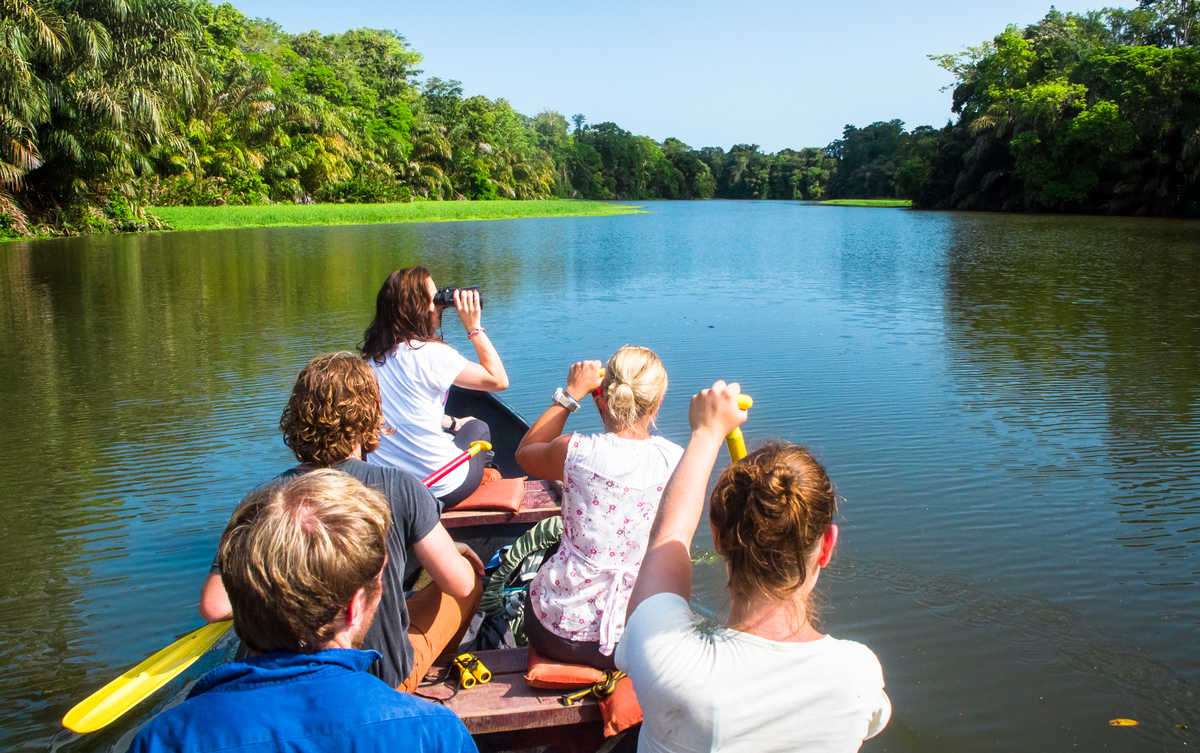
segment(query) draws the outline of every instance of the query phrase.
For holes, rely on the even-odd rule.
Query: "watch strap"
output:
[[[580,408],[579,402],[567,393],[562,387],[557,387],[553,395],[553,402],[573,413]]]

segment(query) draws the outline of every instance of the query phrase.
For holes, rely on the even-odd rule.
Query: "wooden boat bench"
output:
[[[520,525],[528,527],[541,520],[561,514],[561,483],[542,480],[526,480],[525,491],[521,506],[516,512],[500,511],[468,511],[452,509],[442,514],[441,520],[446,529],[452,529],[483,526],[501,526]]]
[[[600,708],[591,697],[578,704],[566,707],[558,700],[568,691],[536,689],[529,686],[524,678],[528,663],[527,648],[480,651],[475,654],[493,673],[491,682],[453,693],[458,686],[457,676],[431,684],[424,684],[417,690],[421,696],[432,699],[446,699],[443,704],[458,715],[483,749],[510,750],[547,746],[558,751],[595,750],[602,741]],[[426,675],[425,682],[430,683],[442,676],[449,657],[442,657]]]

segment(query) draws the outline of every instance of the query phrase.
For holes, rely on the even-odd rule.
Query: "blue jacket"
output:
[[[457,716],[442,706],[396,691],[365,671],[380,655],[372,650],[328,649],[312,654],[271,653],[221,665],[201,678],[184,702],[161,713],[138,732],[130,748],[130,753],[167,753],[256,750],[284,750],[297,752],[376,751],[391,753],[477,753],[476,745]]]

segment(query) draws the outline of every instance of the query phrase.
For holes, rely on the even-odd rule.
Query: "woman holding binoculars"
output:
[[[534,476],[563,481],[563,533],[559,549],[540,568],[530,585],[524,624],[530,647],[544,659],[614,670],[613,652],[624,628],[626,605],[645,551],[647,537],[666,482],[682,453],[682,447],[651,432],[668,384],[667,373],[659,357],[648,348],[625,345],[610,358],[601,373],[600,361],[582,361],[570,366],[565,389],[555,391],[552,404],[526,433],[515,454],[519,465]],[[605,431],[599,434],[563,433],[567,417],[591,394],[601,415]]]
[[[368,456],[368,462],[397,467],[422,478],[446,464],[477,440],[490,441],[490,431],[484,422],[471,417],[449,417],[443,412],[450,385],[496,393],[509,387],[508,375],[481,322],[481,309],[478,289],[453,289],[452,302],[440,294],[428,269],[418,266],[396,270],[388,276],[378,293],[374,319],[364,333],[362,356],[371,363],[378,381],[387,431],[381,433],[379,447]],[[490,453],[479,453],[430,487],[446,509],[464,500],[480,485]],[[444,307],[453,305],[475,350],[478,362],[469,360],[444,341],[439,333]]]

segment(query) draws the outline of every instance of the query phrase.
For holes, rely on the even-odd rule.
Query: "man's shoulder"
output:
[[[302,465],[295,465],[279,473],[271,479],[258,485],[254,491],[276,484],[287,481],[296,477],[303,475],[313,469]]]
[[[332,467],[341,470],[353,476],[363,483],[379,490],[387,496],[397,495],[397,497],[423,499],[431,495],[425,487],[414,475],[395,467],[370,463],[354,458],[350,458]]]
[[[471,750],[469,735],[459,718],[443,706],[396,691],[366,672],[336,673],[316,682],[243,687],[237,682],[200,693],[157,716],[138,733],[130,749],[130,753],[162,753],[187,750],[197,753],[255,748],[268,741],[285,742],[297,751],[406,749],[419,753]],[[324,706],[326,714],[287,712],[303,709],[310,713],[321,697],[336,699],[336,703]],[[417,738],[427,743],[416,748],[412,744]]]
[[[428,489],[414,475],[395,467],[366,462],[356,458],[349,458],[330,467],[336,470],[346,472],[367,486],[383,494],[390,504],[394,522],[398,524],[407,521],[410,525],[401,527],[409,531],[407,536],[419,539],[435,525],[441,512],[440,504]],[[304,472],[304,467],[298,466],[277,476],[277,480]]]
[[[345,698],[346,702],[356,702],[364,707],[374,709],[380,720],[389,719],[436,723],[450,722],[456,727],[461,725],[461,720],[449,709],[442,705],[393,689],[377,677],[364,673],[356,673],[351,681],[355,688]]]
[[[374,676],[356,676],[358,692],[338,696],[340,704],[358,704],[360,712],[349,712],[346,733],[352,749],[359,748],[352,742],[355,736],[369,736],[372,740],[366,748],[411,750],[415,753],[443,753],[450,751],[475,750],[469,734],[460,718],[446,707],[393,689]],[[413,743],[418,740],[423,741],[419,746]]]

